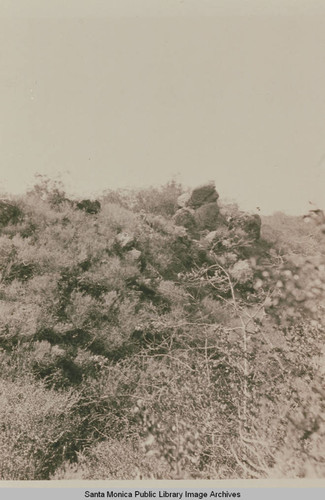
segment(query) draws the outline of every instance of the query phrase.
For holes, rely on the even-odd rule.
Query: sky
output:
[[[0,193],[22,193],[35,183],[35,173],[62,180],[69,194],[85,197],[97,196],[104,189],[161,185],[173,179],[191,188],[214,179],[221,198],[234,199],[245,210],[259,210],[266,214],[280,210],[290,214],[302,214],[311,207],[310,202],[325,209],[325,1],[309,0],[236,0],[70,0],[67,5],[61,0],[53,0],[48,4],[39,0],[0,0]]]

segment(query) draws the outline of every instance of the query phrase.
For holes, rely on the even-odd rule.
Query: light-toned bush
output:
[[[75,416],[74,411],[78,396],[70,391],[64,393],[46,389],[42,383],[27,379],[16,381],[0,380],[0,480],[17,480],[46,479],[73,451],[77,446],[75,429],[79,419]]]

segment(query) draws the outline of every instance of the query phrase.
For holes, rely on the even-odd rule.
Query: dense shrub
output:
[[[5,226],[9,224],[17,224],[19,220],[23,217],[23,214],[19,207],[15,204],[7,200],[0,200],[0,228]]]
[[[55,473],[51,478],[55,480],[69,480],[73,479],[92,480],[125,480],[148,479],[169,479],[169,473],[168,468],[165,463],[152,457],[147,456],[144,450],[136,443],[122,438],[118,440],[109,437],[109,439],[99,443],[78,454],[78,462],[73,464],[69,462],[64,463]],[[156,477],[159,470],[159,478]]]
[[[60,184],[43,179],[35,188],[14,202],[24,216],[0,229],[0,343],[1,353],[0,380],[2,395],[1,473],[4,479],[81,478],[85,479],[170,478],[240,478],[324,476],[322,451],[324,398],[323,388],[325,268],[322,233],[318,227],[280,213],[264,219],[241,212],[237,206],[219,202],[215,230],[209,225],[193,234],[183,225],[176,225],[174,216],[181,187],[174,182],[162,187],[128,192],[106,192],[94,206],[87,199],[81,207],[68,198]]]
[[[182,192],[182,186],[174,181],[172,181],[159,188],[153,187],[131,190],[107,191],[104,197],[104,201],[120,205],[132,211],[149,213],[158,215],[169,216],[173,215],[177,209],[177,199]]]
[[[8,480],[47,479],[52,472],[66,459],[73,457],[73,451],[77,446],[76,428],[79,418],[75,415],[74,410],[78,397],[70,391],[65,393],[45,389],[41,383],[30,380],[21,380],[14,382],[7,380],[0,380],[0,419],[1,423],[0,436],[0,479]]]

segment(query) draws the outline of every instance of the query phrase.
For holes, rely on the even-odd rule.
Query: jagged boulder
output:
[[[136,263],[140,261],[142,255],[141,251],[138,250],[134,248],[133,249],[127,252],[127,257],[129,260],[130,261]]]
[[[20,209],[15,205],[5,200],[0,200],[0,226],[4,227],[10,223],[14,224],[18,223],[20,218],[22,217],[22,213]]]
[[[182,226],[186,228],[190,233],[194,233],[197,229],[197,227],[194,212],[193,210],[186,208],[180,208],[175,214],[173,218],[173,222],[178,226]]]
[[[134,235],[123,232],[120,233],[116,235],[115,241],[119,248],[123,250],[127,250],[131,249],[134,245],[135,243],[135,239]]]
[[[88,199],[84,199],[77,203],[76,207],[80,210],[82,210],[89,214],[96,214],[100,212],[101,206],[100,202],[98,200],[92,201]]]
[[[179,208],[183,208],[186,207],[189,200],[191,196],[191,194],[190,192],[186,192],[182,194],[177,198],[177,204]]]
[[[215,230],[218,224],[219,208],[216,202],[205,204],[201,206],[196,210],[194,215],[195,221],[199,230],[207,230],[211,231]]]
[[[220,195],[216,191],[214,183],[210,183],[196,188],[191,193],[190,197],[186,203],[186,205],[194,209],[201,207],[203,205],[212,203],[216,202]]]

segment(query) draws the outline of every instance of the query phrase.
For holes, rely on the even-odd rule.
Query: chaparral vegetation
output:
[[[125,191],[105,191],[98,200],[70,200],[60,185],[45,179],[23,196],[3,197],[0,203],[0,474],[1,480],[77,479],[177,479],[280,478],[325,477],[324,364],[325,290],[325,237],[321,218],[315,210],[308,219],[279,213],[266,217],[244,213],[236,205],[220,200],[213,183],[188,191],[173,181],[159,188]]]

